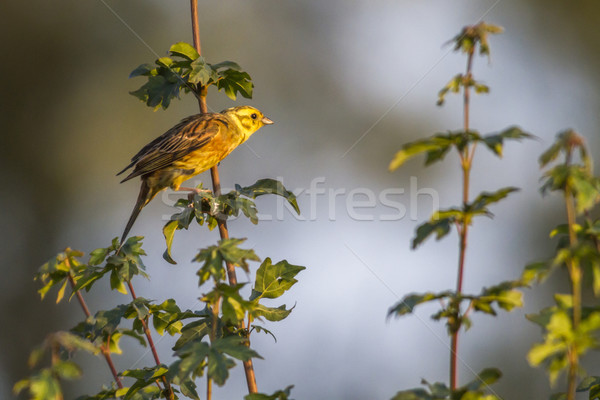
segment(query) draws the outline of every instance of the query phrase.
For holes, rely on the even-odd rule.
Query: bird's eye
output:
[[[256,113],[252,113],[254,114],[251,114],[251,118],[255,120],[257,118],[257,114]]]

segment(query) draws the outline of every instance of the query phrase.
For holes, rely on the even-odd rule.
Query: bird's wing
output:
[[[204,146],[222,130],[228,128],[228,123],[225,118],[214,114],[203,114],[190,117],[183,120],[178,124],[140,150],[132,159],[131,164],[118,174],[120,174],[135,165],[134,170],[121,182],[124,182],[135,177],[153,172],[166,167],[190,153]]]

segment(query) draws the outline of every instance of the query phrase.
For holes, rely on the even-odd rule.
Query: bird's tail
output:
[[[143,207],[156,195],[157,191],[151,189],[145,180],[142,180],[142,184],[140,190],[137,201],[123,233],[120,241],[119,252],[123,245],[127,236]]]

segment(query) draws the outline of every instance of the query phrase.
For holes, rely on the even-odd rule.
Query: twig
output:
[[[100,349],[107,363],[115,381],[118,387],[122,390],[123,385],[121,380],[116,369],[112,359],[108,343],[102,345]],[[83,297],[79,290],[75,291],[76,284],[72,275],[69,270],[68,280],[73,291],[74,290],[79,303],[87,319],[91,316],[91,314]],[[65,262],[70,271],[71,266],[68,257]]]
[[[144,318],[139,319],[141,323],[146,337],[155,361],[156,365],[160,367],[161,363],[150,331],[147,323],[148,317]],[[169,400],[174,400],[175,396],[172,388],[167,378],[163,375],[161,379],[164,385],[166,394]],[[134,301],[138,298],[137,297],[131,281],[127,281],[128,286],[132,297]],[[157,379],[157,384],[160,388],[160,386]]]
[[[457,285],[456,293],[459,297],[462,292],[465,262],[469,225],[463,217],[462,225],[459,230],[459,255]],[[463,173],[463,210],[469,202],[470,175],[471,167],[475,149],[475,144],[471,147],[467,146],[460,155],[461,165]],[[450,360],[450,384],[451,390],[456,390],[458,383],[458,359],[459,325],[455,332],[452,333],[451,341]],[[464,132],[467,136],[469,129],[470,92],[468,83],[472,77],[472,64],[474,53],[474,48],[469,51],[467,62],[466,73],[464,80],[467,84],[464,85]],[[460,318],[460,307],[458,311]]]
[[[198,11],[197,0],[190,0],[191,8],[192,27],[194,46],[200,56],[201,52],[200,36],[198,22]],[[252,359],[243,362],[244,369],[249,393],[257,393],[257,388],[256,379],[254,371]],[[210,169],[214,196],[217,197],[221,195],[221,188],[218,167],[215,166]],[[231,263],[226,262],[227,273],[229,284],[233,286],[237,284],[237,280],[235,268]],[[199,107],[201,112],[204,113],[208,112],[206,101],[207,87],[200,87]],[[229,239],[229,235],[227,225],[224,219],[218,218],[218,225],[220,236],[222,240]],[[241,321],[240,326],[242,332],[246,332],[245,321]],[[247,343],[249,346],[249,339],[246,334]]]
[[[212,314],[212,320],[210,336],[211,344],[215,340],[217,332],[218,317],[220,306],[220,297],[219,297],[213,307]],[[212,380],[207,373],[207,400],[212,400]]]
[[[577,331],[581,320],[581,284],[582,272],[578,261],[571,259],[567,265],[572,287],[573,303],[572,307],[573,311],[572,322],[573,331]],[[577,244],[577,236],[574,227],[576,222],[575,203],[571,187],[568,180],[564,191],[568,223],[569,239],[570,249],[574,249]],[[568,379],[567,400],[575,400],[577,381],[577,374],[579,366],[579,357],[576,346],[572,345],[568,350],[568,358],[569,364]],[[569,147],[565,163],[566,167],[570,166],[572,148]]]

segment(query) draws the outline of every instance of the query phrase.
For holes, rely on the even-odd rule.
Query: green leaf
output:
[[[131,78],[139,76],[150,76],[155,69],[154,65],[148,64],[142,64],[139,66],[130,73],[129,78]]]
[[[195,60],[200,57],[198,53],[194,47],[190,44],[185,42],[179,42],[173,45],[172,45],[169,51],[172,56],[179,56],[187,59],[191,61]]]
[[[516,126],[512,126],[497,134],[487,135],[483,137],[483,141],[486,146],[495,154],[499,157],[502,157],[503,153],[503,148],[504,140],[507,139],[517,140],[519,141],[522,139],[532,139],[536,137],[525,132],[520,128]]]
[[[179,98],[179,94],[181,89],[181,82],[178,81],[179,78],[171,78],[175,74],[169,75],[164,74],[168,76],[160,75],[148,77],[148,82],[143,85],[140,89],[130,92],[130,94],[138,98],[148,106],[156,110],[161,107],[165,109],[169,107],[170,103],[173,98]]]
[[[82,374],[82,370],[78,365],[71,361],[60,361],[53,365],[52,370],[61,378],[70,380],[79,378]]]
[[[222,386],[224,385],[229,376],[228,370],[232,368],[236,365],[235,361],[221,353],[211,349],[208,355],[207,374],[217,385]]]
[[[223,68],[235,70],[240,71],[242,70],[240,66],[236,63],[231,61],[224,61],[216,64],[212,64],[212,69],[217,70]]]
[[[502,376],[501,371],[495,368],[486,368],[477,374],[477,378],[464,386],[470,391],[475,391],[483,389],[499,380]]]
[[[412,390],[401,391],[396,394],[391,400],[435,400],[426,390],[422,389],[410,389]]]
[[[416,141],[403,145],[401,150],[397,152],[389,166],[389,171],[394,171],[410,159],[425,152],[427,156],[426,165],[429,165],[435,162],[443,159],[453,144],[456,144],[458,139],[456,134],[452,133],[446,134],[438,134],[426,139]]]
[[[253,324],[249,327],[251,328],[250,331],[251,332],[254,330],[259,333],[261,333],[261,332],[271,336],[274,340],[276,343],[277,341],[277,340],[274,334],[269,330],[259,325]]]
[[[556,393],[550,396],[549,400],[567,400],[568,398],[566,393],[562,392],[558,393]]]
[[[172,215],[170,221],[166,223],[163,229],[163,234],[166,240],[167,248],[163,254],[163,258],[168,262],[172,264],[176,264],[172,257],[171,253],[171,249],[172,243],[174,236],[176,230],[187,229],[195,216],[194,210],[186,205],[185,205],[181,212]],[[180,203],[178,202],[176,206]]]
[[[457,209],[450,209],[448,210],[438,211],[432,216],[429,222],[426,222],[417,227],[416,234],[412,242],[412,248],[415,249],[434,233],[437,241],[448,235],[453,224],[463,218],[464,218],[464,213]]]
[[[542,261],[540,262],[535,262],[527,265],[525,268],[521,278],[524,283],[528,284],[534,280],[535,280],[539,283],[543,282],[549,275],[553,270],[555,266],[554,263],[546,261]]]
[[[186,381],[189,377],[194,378],[197,376],[201,376],[205,364],[205,360],[209,353],[210,349],[209,344],[198,339],[187,343],[175,351],[175,355],[180,358],[169,367],[169,375],[175,382],[175,378],[180,381]]]
[[[234,285],[218,283],[214,290],[206,294],[206,295],[201,299],[209,304],[216,304],[222,298],[221,310],[222,312],[222,321],[237,324],[244,319],[247,312],[253,309],[254,304],[242,298],[239,292],[245,283]]]
[[[263,195],[272,194],[284,197],[299,215],[300,213],[296,197],[293,192],[289,191],[284,187],[283,183],[277,180],[266,178],[268,179],[260,179],[252,185],[243,188],[236,184],[236,191],[237,191],[244,196],[254,199]]]
[[[194,321],[184,326],[181,330],[181,335],[175,344],[172,350],[179,350],[188,343],[192,341],[200,341],[209,334],[209,328],[206,319],[199,319],[201,320]]]
[[[268,320],[273,322],[280,321],[284,319],[291,313],[292,309],[287,310],[285,304],[278,307],[268,307],[261,304],[256,304],[251,311],[253,318],[258,318],[263,317]]]
[[[217,82],[218,91],[223,90],[227,96],[233,100],[236,100],[238,93],[244,97],[251,99],[253,92],[253,84],[250,76],[248,73],[234,69],[229,69],[218,72],[219,78]]]
[[[203,57],[199,57],[191,63],[191,70],[189,74],[189,82],[195,84],[199,84],[203,86],[207,86],[217,80],[217,74],[210,65],[206,63],[205,59]]]
[[[255,393],[249,394],[244,397],[244,400],[293,400],[289,398],[292,389],[295,385],[289,385],[285,389],[276,391],[270,395],[265,394],[261,393]]]
[[[253,358],[263,358],[257,353],[248,347],[248,341],[245,339],[238,336],[228,336],[228,337],[216,339],[211,345],[211,349],[218,352],[226,354],[241,361],[247,361]]]
[[[177,230],[178,225],[178,221],[172,221],[167,222],[163,228],[163,234],[166,240],[167,248],[163,254],[163,258],[168,262],[172,264],[176,264],[176,262],[172,259],[171,252],[172,241],[173,241],[175,231]]]
[[[26,379],[17,382],[13,387],[13,391],[16,395],[25,390],[29,391],[31,400],[63,400],[62,392],[59,380],[54,375],[50,369],[44,369]]]
[[[397,316],[400,316],[412,313],[417,305],[436,300],[442,299],[448,297],[452,295],[452,291],[446,291],[438,293],[429,292],[422,294],[411,294],[406,296],[388,311],[388,316],[393,314]]]
[[[526,285],[520,280],[516,281],[507,281],[491,287],[483,289],[480,295],[473,298],[472,301],[472,305],[476,311],[484,312],[492,315],[496,315],[496,311],[492,308],[494,303],[499,307],[507,311],[510,311],[516,307],[522,307],[523,303],[522,298],[523,296],[521,292],[514,289],[523,287]]]
[[[125,400],[129,399],[133,399],[135,394],[144,389],[155,384],[156,380],[166,375],[169,370],[165,365],[160,365],[156,366],[139,369],[132,369],[123,371],[121,375],[136,379],[135,383],[131,386],[124,397]],[[154,394],[154,390],[149,393]],[[153,399],[157,397],[149,397]]]
[[[250,300],[265,298],[273,299],[281,296],[286,291],[290,289],[297,281],[295,277],[299,272],[305,269],[305,267],[290,264],[285,260],[272,264],[271,258],[267,258],[257,270],[256,274],[255,285]]]
[[[546,166],[553,161],[557,159],[561,151],[567,152],[574,145],[578,145],[582,144],[581,138],[572,130],[566,130],[558,133],[555,142],[541,155],[539,159],[539,163],[542,168]]]
[[[506,187],[493,192],[483,192],[476,197],[473,202],[468,205],[467,210],[470,212],[487,211],[487,206],[500,201],[505,198],[510,194],[520,190],[515,187]]]
[[[194,261],[203,263],[202,267],[198,270],[197,274],[200,278],[200,284],[202,284],[211,277],[217,282],[225,279],[225,269],[222,262],[232,263],[232,265],[241,267],[244,271],[249,272],[249,267],[247,261],[261,261],[252,249],[247,250],[239,248],[239,244],[243,243],[246,239],[233,239],[224,239],[220,240],[217,246],[213,246],[200,250]]]
[[[600,377],[594,376],[587,376],[581,381],[577,387],[577,392],[583,392],[588,391],[593,387],[599,385],[600,385]]]
[[[58,254],[57,256],[41,266],[33,279],[41,281],[43,285],[38,292],[43,300],[51,288],[60,284],[59,292],[57,296],[57,303],[64,297],[64,293],[66,286],[66,282],[69,276],[76,276],[87,268],[77,259],[83,256],[82,252],[68,248],[63,252]]]

